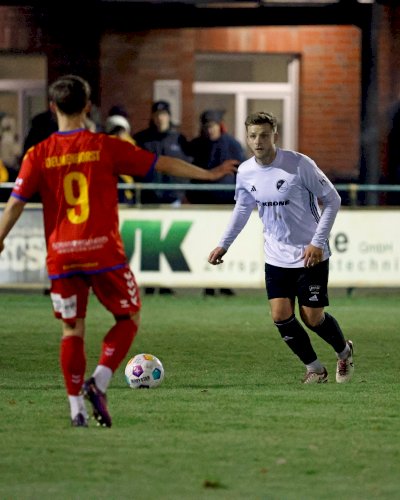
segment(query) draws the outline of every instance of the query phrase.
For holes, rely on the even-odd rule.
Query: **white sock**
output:
[[[82,413],[87,419],[88,415],[85,404],[83,395],[74,396],[72,395],[68,395],[69,403],[70,403],[70,407],[71,419],[75,418],[78,413]]]
[[[344,350],[339,353],[337,353],[337,357],[342,360],[347,359],[350,353],[350,347],[347,342],[346,344],[346,348],[345,346]]]
[[[322,372],[324,371],[324,367],[318,359],[315,360],[315,361],[310,364],[306,364],[307,372],[323,373]]]
[[[103,365],[98,365],[95,370],[93,374],[93,376],[95,380],[96,385],[100,391],[104,393],[106,392],[113,374],[112,370],[110,368]]]

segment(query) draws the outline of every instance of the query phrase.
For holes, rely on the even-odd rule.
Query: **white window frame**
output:
[[[29,129],[29,118],[27,117],[26,106],[26,97],[37,94],[44,94],[46,97],[47,87],[47,83],[45,80],[17,79],[0,79],[0,91],[13,92],[17,94],[18,107],[17,112],[17,121],[18,145],[22,148],[24,140]]]
[[[235,136],[242,144],[246,144],[245,129],[243,125],[246,119],[247,101],[251,99],[283,100],[283,114],[282,133],[284,142],[282,148],[296,150],[298,146],[298,112],[299,102],[298,98],[299,90],[299,60],[295,57],[288,65],[288,82],[276,83],[221,82],[193,82],[193,94],[218,94],[231,95],[235,96]]]

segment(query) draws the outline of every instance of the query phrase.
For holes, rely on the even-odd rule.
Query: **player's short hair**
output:
[[[62,77],[61,77],[51,84],[49,88],[49,97],[51,101],[53,101],[61,112],[67,115],[72,115],[81,113],[89,101],[91,92],[90,84],[82,78],[76,75],[67,75]]]
[[[270,124],[274,133],[276,133],[278,124],[277,119],[272,113],[266,112],[260,111],[262,112],[257,112],[249,115],[245,122],[246,131],[250,125],[257,125]]]

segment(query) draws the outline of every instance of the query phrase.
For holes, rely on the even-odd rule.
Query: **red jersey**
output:
[[[42,142],[28,150],[23,160],[20,171],[11,195],[27,202],[38,191],[42,199],[47,254],[47,266],[49,277],[53,279],[79,273],[93,273],[106,271],[120,267],[127,262],[121,237],[119,232],[117,183],[119,174],[124,174],[143,177],[150,172],[156,163],[157,156],[126,141],[104,134],[90,132],[84,128],[69,132],[56,132]]]

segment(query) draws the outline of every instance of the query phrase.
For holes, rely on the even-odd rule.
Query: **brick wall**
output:
[[[0,6],[0,51],[29,52],[41,49],[41,33],[32,9],[28,7],[12,7]]]
[[[89,80],[93,90],[93,97],[95,102],[100,102],[99,87],[99,46],[100,34],[98,25],[92,21],[91,12],[82,10],[78,17],[74,9],[66,9],[61,16],[58,7],[49,8],[45,10],[28,7],[8,7],[0,6],[0,50],[21,53],[39,53],[45,55],[48,61],[48,82],[52,81],[62,74],[71,73],[76,73]]]
[[[322,169],[333,176],[348,177],[356,175],[359,152],[360,104],[360,31],[354,27],[275,27],[156,30],[132,34],[105,34],[102,39],[101,66],[102,110],[106,111],[115,101],[125,103],[129,108],[134,129],[138,130],[148,123],[153,84],[154,79],[181,79],[183,83],[183,117],[182,128],[189,136],[196,132],[193,128],[193,98],[191,90],[193,79],[193,56],[194,52],[267,53],[299,54],[301,63],[300,93],[299,150],[315,159]]]
[[[299,133],[299,150],[313,158],[322,169],[333,176],[353,176],[356,170],[359,154],[359,143],[358,132],[360,125],[360,33],[356,27],[313,26],[309,27],[258,27],[250,29],[233,28],[198,30],[196,34],[196,49],[204,51],[216,51],[296,54],[300,55]]]
[[[193,97],[192,88],[194,69],[194,39],[192,30],[182,29],[180,30],[157,30],[127,34],[120,34],[110,33],[103,36],[101,46],[101,70],[102,110],[104,117],[113,104],[124,104],[128,110],[134,133],[148,126],[153,95],[153,81],[160,79],[177,79],[182,81],[182,130],[190,130],[192,122]]]
[[[148,124],[154,79],[181,79],[183,87],[183,113],[182,128],[190,137],[197,132],[193,119],[193,103],[192,86],[194,71],[193,53],[211,51],[274,53],[294,53],[300,57],[299,150],[313,157],[323,169],[334,177],[352,177],[357,170],[359,157],[361,92],[360,79],[361,74],[360,63],[361,37],[359,29],[353,26],[310,26],[190,29],[161,29],[130,33],[102,32],[89,13],[82,12],[78,20],[73,12],[60,16],[56,9],[0,6],[0,50],[5,52],[38,53],[45,54],[48,59],[48,76],[50,81],[66,72],[75,72],[88,78],[94,89],[95,102],[100,104],[103,117],[112,104],[121,103],[128,107],[135,132]],[[400,95],[400,8],[382,6],[378,35],[378,63],[379,81],[377,115],[379,126],[381,169],[385,171],[385,136],[387,132],[387,109]]]

